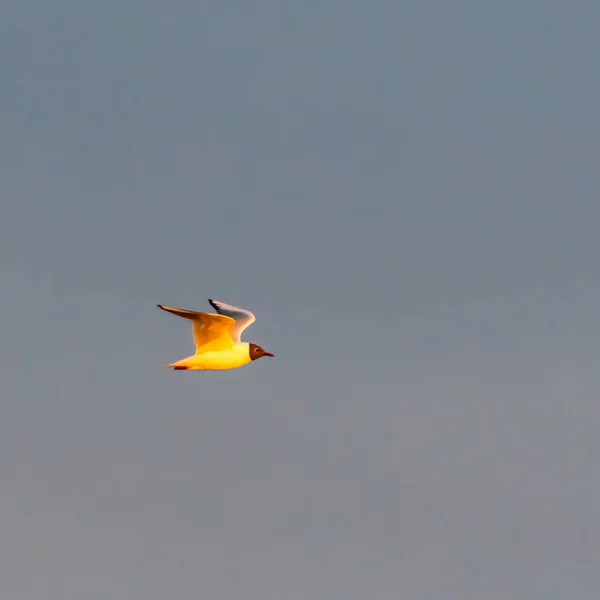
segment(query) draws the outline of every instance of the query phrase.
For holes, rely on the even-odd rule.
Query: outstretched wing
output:
[[[209,302],[214,309],[221,315],[229,317],[235,320],[235,324],[231,331],[232,340],[236,343],[241,343],[241,333],[256,320],[254,314],[249,311],[235,307],[219,301],[208,299]]]
[[[232,330],[237,322],[228,316],[223,315],[195,312],[177,308],[173,308],[162,305],[156,305],[160,308],[177,316],[188,319],[192,322],[194,342],[196,347],[196,354],[199,354],[211,351],[225,350],[233,347],[234,343],[232,336]]]

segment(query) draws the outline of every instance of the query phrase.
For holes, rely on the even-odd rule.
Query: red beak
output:
[[[275,355],[271,353],[266,352],[265,351],[264,356],[272,357],[276,356]]]

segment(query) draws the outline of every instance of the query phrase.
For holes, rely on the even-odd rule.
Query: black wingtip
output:
[[[209,304],[219,313],[220,313],[219,307],[216,304],[213,299],[208,299]]]
[[[157,307],[164,310],[164,306],[159,304],[157,304]]]

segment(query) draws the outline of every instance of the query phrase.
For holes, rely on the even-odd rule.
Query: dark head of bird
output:
[[[274,357],[274,354],[267,352],[259,346],[253,343],[249,343],[249,354],[252,361],[265,356],[270,357]]]

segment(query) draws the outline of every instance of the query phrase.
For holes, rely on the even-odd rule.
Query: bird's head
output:
[[[270,357],[274,357],[274,354],[267,352],[259,346],[253,343],[249,343],[249,354],[252,361],[265,356]]]

